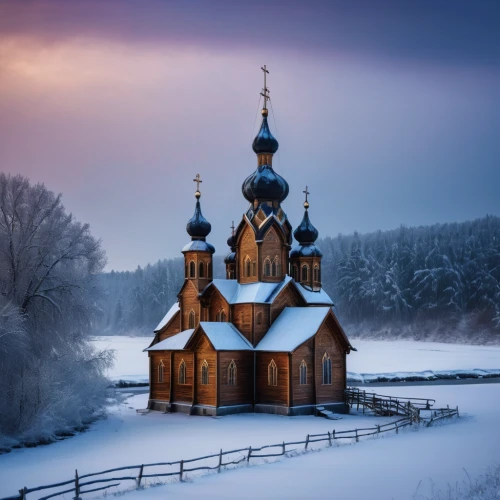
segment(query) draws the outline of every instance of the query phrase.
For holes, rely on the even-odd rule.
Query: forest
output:
[[[336,312],[349,335],[359,337],[384,338],[407,338],[455,342],[496,343],[500,338],[500,217],[487,216],[473,221],[415,227],[401,227],[397,229],[364,234],[339,235],[318,240],[316,245],[323,251],[322,272],[323,286],[333,299]],[[100,275],[100,283],[104,291],[101,301],[100,330],[102,334],[125,334],[149,335],[176,298],[183,281],[183,258],[166,259],[131,272],[111,272]],[[214,256],[214,277],[223,278],[225,274],[222,255]]]

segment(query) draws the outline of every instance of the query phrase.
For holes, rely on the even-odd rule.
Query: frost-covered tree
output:
[[[98,240],[91,236],[89,226],[78,222],[62,207],[61,198],[41,184],[31,185],[26,178],[19,176],[11,177],[0,172],[0,394],[0,436],[12,436],[28,440],[51,439],[55,432],[79,426],[93,415],[103,402],[106,382],[102,372],[111,359],[109,353],[95,353],[87,341],[96,320],[98,292],[96,276],[101,273],[105,263],[105,255]]]

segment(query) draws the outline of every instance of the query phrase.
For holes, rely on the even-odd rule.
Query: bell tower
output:
[[[290,273],[296,282],[308,287],[313,290],[317,290],[321,289],[321,263],[322,253],[314,244],[319,235],[318,231],[310,221],[308,211],[309,207],[308,196],[310,194],[306,185],[305,191],[304,214],[301,224],[295,230],[293,234],[299,245],[290,252]]]

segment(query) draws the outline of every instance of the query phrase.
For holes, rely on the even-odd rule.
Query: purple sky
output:
[[[273,166],[290,182],[290,194],[284,205],[293,226],[301,220],[304,185],[311,189],[311,218],[322,236],[414,225],[465,220],[491,213],[500,215],[500,3],[455,1],[403,2],[188,1],[0,1],[0,170],[27,176],[64,195],[65,206],[80,220],[88,222],[107,250],[110,269],[132,269],[164,257],[180,256],[180,248],[189,240],[184,227],[194,210],[194,174],[202,175],[202,211],[214,227],[208,240],[224,255],[231,220],[238,221],[247,206],[240,189],[242,181],[255,169],[256,160],[250,144],[259,126],[255,119],[262,80],[260,66],[267,63],[275,118],[270,124],[281,145]]]

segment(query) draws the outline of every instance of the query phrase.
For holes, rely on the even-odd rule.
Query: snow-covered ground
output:
[[[417,489],[420,495],[428,494],[433,483],[442,489],[466,478],[464,470],[473,477],[483,472],[487,466],[500,462],[500,384],[477,385],[431,386],[383,388],[383,393],[398,396],[435,398],[438,405],[460,406],[462,417],[458,420],[434,427],[404,430],[398,435],[391,433],[355,444],[347,444],[293,458],[287,458],[278,463],[253,466],[199,478],[185,484],[172,484],[127,494],[129,500],[167,497],[204,498],[308,498],[318,495],[346,499],[410,499]],[[370,426],[390,421],[386,418],[351,415],[335,421],[312,417],[287,417],[257,414],[236,415],[217,418],[155,413],[140,415],[134,409],[146,406],[147,394],[132,397],[125,403],[114,408],[108,418],[91,426],[89,431],[69,439],[46,446],[28,449],[19,449],[0,456],[0,497],[14,494],[23,486],[29,487],[72,478],[76,469],[82,474],[119,466],[190,458],[227,449],[303,439],[306,434]],[[32,493],[31,498],[42,497]]]
[[[405,341],[379,341],[357,340],[352,342],[359,352],[352,352],[347,357],[347,370],[354,374],[367,374],[421,372],[425,371],[482,370],[494,370],[500,373],[500,347],[461,345],[427,342]],[[101,349],[105,348],[116,349],[116,359],[114,368],[110,371],[109,375],[112,380],[122,380],[140,382],[148,382],[148,354],[141,351],[148,346],[152,339],[147,337],[137,337],[115,336],[113,337],[96,337],[94,344]]]

